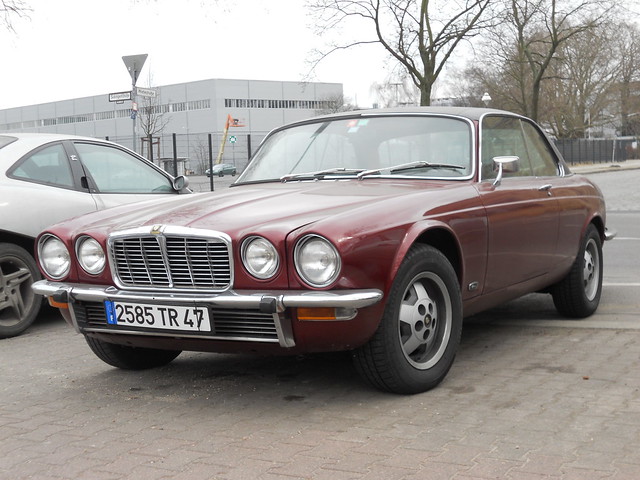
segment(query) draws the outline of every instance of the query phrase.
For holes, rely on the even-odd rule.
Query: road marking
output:
[[[615,283],[603,282],[603,287],[640,287],[640,282]]]

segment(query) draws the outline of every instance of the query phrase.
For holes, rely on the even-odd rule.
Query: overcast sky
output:
[[[322,47],[322,40],[314,35],[310,18],[302,0],[267,1],[261,0],[25,0],[32,9],[28,19],[13,18],[15,33],[0,29],[0,109],[128,90],[132,82],[122,60],[122,55],[149,54],[138,81],[138,86],[156,86],[214,78],[257,79],[295,81],[303,79],[309,68],[305,61],[314,47]],[[387,57],[378,45],[340,53],[326,59],[317,70],[314,81],[343,83],[345,95],[364,107],[371,106],[370,87],[374,81],[383,82],[387,77]]]

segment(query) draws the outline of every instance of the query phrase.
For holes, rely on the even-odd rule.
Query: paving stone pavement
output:
[[[0,342],[0,479],[119,480],[352,479],[417,480],[470,479],[597,479],[636,480],[640,475],[640,330],[542,327],[527,324],[497,324],[482,318],[465,324],[461,348],[453,368],[441,386],[429,392],[408,397],[386,394],[367,388],[356,375],[346,354],[275,358],[192,353],[185,353],[167,367],[142,373],[114,370],[95,358],[81,338],[52,312],[22,336]]]

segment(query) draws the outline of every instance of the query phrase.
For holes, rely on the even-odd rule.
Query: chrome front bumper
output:
[[[32,288],[35,293],[52,298],[58,302],[68,303],[74,327],[79,333],[81,331],[73,312],[73,302],[94,302],[101,303],[106,300],[149,304],[186,305],[196,305],[208,307],[255,311],[272,315],[278,331],[278,341],[282,347],[291,347],[295,344],[290,333],[290,326],[283,325],[280,314],[287,308],[305,307],[310,308],[324,307],[348,309],[358,309],[377,304],[383,297],[382,292],[376,289],[358,290],[312,291],[228,291],[214,294],[198,293],[158,293],[120,290],[112,286],[108,287],[84,284],[74,284],[41,280],[33,283]],[[83,331],[104,331],[92,327]],[[236,338],[236,340],[253,340],[249,338]]]
[[[362,308],[376,304],[382,299],[382,292],[376,289],[364,290],[306,291],[252,291],[248,290],[234,291],[212,294],[188,293],[160,293],[119,290],[114,287],[108,287],[80,284],[72,284],[39,280],[32,285],[33,291],[37,294],[45,296],[56,296],[66,292],[69,298],[75,300],[101,302],[107,300],[148,303],[196,303],[210,306],[241,309],[253,309],[271,313],[280,313],[290,307],[309,307]]]

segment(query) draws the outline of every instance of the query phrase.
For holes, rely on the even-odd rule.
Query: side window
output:
[[[92,178],[101,193],[165,193],[173,191],[170,179],[140,159],[123,150],[111,146],[86,143],[74,143],[75,147],[85,169]]]
[[[554,176],[558,175],[558,169],[555,156],[540,132],[531,124],[527,122],[523,122],[523,129],[529,154],[531,164],[534,176]]]
[[[61,144],[54,144],[41,149],[22,160],[10,173],[12,177],[20,179],[64,187],[74,187],[73,178],[66,153]]]
[[[482,150],[481,154],[482,170],[482,179],[491,179],[496,177],[497,173],[494,167],[493,158],[497,156],[515,156],[520,157],[514,172],[505,172],[504,177],[519,176],[532,176],[532,171],[527,148],[524,137],[520,119],[511,117],[490,116],[484,118],[482,122]]]

